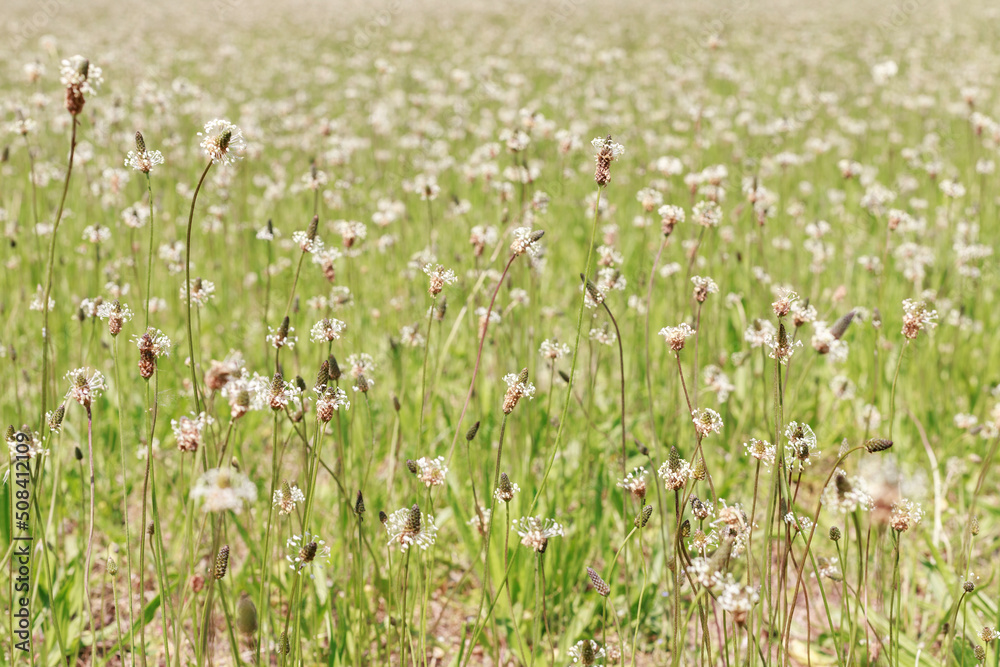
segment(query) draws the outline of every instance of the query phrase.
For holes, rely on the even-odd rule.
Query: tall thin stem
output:
[[[645,324],[645,379],[648,397],[648,403],[651,437],[654,448],[657,442],[655,419],[653,404],[652,382],[650,370],[649,333],[649,327],[650,313],[652,302],[652,295],[653,283],[658,265],[663,251],[667,243],[668,237],[665,236],[655,257],[648,282],[646,301]]]
[[[52,287],[55,249],[58,229],[63,213],[74,162],[77,134],[77,118],[73,114],[72,119],[71,146],[63,189],[51,235],[48,254],[46,286],[42,303],[43,317],[43,349],[41,406],[39,421],[39,431],[42,431],[45,421],[48,391],[49,333],[49,303]]]
[[[261,580],[258,601],[258,612],[261,616],[259,636],[264,636],[263,624],[268,615],[265,603],[270,570],[268,566],[270,553],[270,542],[273,513],[273,503],[269,502],[268,517],[265,532],[264,550],[261,555]],[[271,484],[269,499],[273,498],[278,474],[278,427],[279,411],[274,411],[272,447]],[[257,641],[256,652],[256,664],[260,666],[261,641]]]
[[[889,435],[888,439],[892,441],[893,426],[895,410],[895,395],[898,377],[903,357],[911,339],[906,339],[899,355],[897,362],[892,384],[890,396],[889,430]]]
[[[92,419],[91,407],[88,403],[85,407],[87,412],[88,426],[88,456],[90,493],[89,518],[89,528],[85,564],[85,595],[90,611],[90,626],[92,637],[96,640],[96,632],[95,619],[90,589],[91,563],[95,523],[95,484]]]
[[[126,572],[129,584],[129,591],[131,588],[132,575],[131,560],[131,549],[128,504],[128,494],[127,471],[125,455],[125,446],[122,419],[123,402],[119,367],[118,338],[115,335],[113,348],[115,369],[115,378],[117,390],[118,410],[119,443],[122,474],[122,501],[125,523],[126,545]],[[131,594],[128,595],[128,604],[129,627],[133,628],[134,624]],[[134,666],[134,633],[130,633],[131,661]]]
[[[512,254],[506,265],[494,291],[486,313],[475,364],[473,374],[464,404],[457,423],[455,427],[455,431],[449,452],[448,460],[450,463],[462,426],[463,420],[473,393],[480,366],[483,348],[488,331],[490,315],[493,310],[498,293],[512,264],[518,255]]]
[[[153,196],[151,188],[151,178],[149,172],[146,173],[148,199],[149,197],[149,240],[147,264],[147,275],[145,299],[145,308],[144,329],[149,328],[149,313],[151,293],[151,281],[153,261],[154,231],[154,216]]]
[[[193,219],[197,198],[206,177],[214,162],[210,160],[201,175],[193,195],[189,216],[186,235],[185,258],[185,275],[187,330],[189,349],[189,360],[191,375],[192,388],[195,404],[195,414],[201,411],[197,379],[197,372],[195,358],[195,350],[192,323],[192,286],[190,272],[190,265]]]
[[[427,363],[430,349],[432,325],[432,319],[434,311],[433,303],[428,312],[427,327],[427,333],[423,358],[421,382],[421,397],[418,434],[418,442],[422,442],[423,434],[424,416],[425,408],[427,401],[426,387],[427,369]]]
[[[499,482],[501,460],[508,414],[504,413],[501,423],[501,426],[493,485],[491,491],[491,509],[489,515],[489,526],[486,530],[486,538],[484,542],[484,571],[483,582],[478,610],[475,617],[477,626],[483,609],[487,592],[489,575],[489,550],[492,532],[493,517],[496,509],[496,492]],[[484,627],[489,618],[489,614],[482,622]],[[470,649],[470,656],[473,648],[474,644]],[[477,635],[478,631],[472,634]]]
[[[576,371],[576,364],[579,352],[583,318],[587,296],[586,289],[580,300],[576,337],[570,369],[570,376],[566,396],[554,445],[541,483],[534,497],[529,510],[535,507],[544,489],[556,456],[559,451],[573,393],[573,387]],[[598,186],[597,197],[594,206],[594,215],[583,275],[589,275],[589,270],[593,257],[594,242],[600,215],[600,202],[603,192],[603,187]]]

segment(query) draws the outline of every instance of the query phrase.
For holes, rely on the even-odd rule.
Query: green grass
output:
[[[9,627],[18,602],[3,585],[2,664],[208,664],[250,663],[259,654],[271,664],[380,665],[405,664],[570,664],[570,648],[590,639],[622,649],[624,664],[977,664],[973,647],[982,643],[993,666],[1000,652],[976,634],[998,624],[996,443],[1000,356],[995,346],[997,176],[977,173],[977,160],[997,160],[993,126],[977,136],[972,113],[996,113],[988,13],[908,6],[832,11],[740,6],[621,9],[566,2],[549,7],[402,10],[360,11],[325,32],[321,13],[279,19],[260,7],[245,12],[250,24],[211,40],[178,24],[151,32],[153,16],[104,22],[64,7],[44,28],[58,40],[52,48],[15,25],[5,48],[4,124],[25,116],[37,124],[27,136],[5,133],[0,200],[5,239],[1,327],[4,425],[38,431],[50,453],[32,460],[31,654],[16,653]],[[196,133],[217,116],[242,127],[249,149],[236,166],[212,166],[194,207],[190,275],[215,283],[215,295],[192,321],[197,380],[213,422],[196,453],[179,452],[170,422],[194,413],[182,252],[172,268],[159,250],[185,238],[193,191],[206,162]],[[681,519],[717,538],[703,556],[761,597],[748,615],[723,610],[722,587],[673,583],[676,497],[655,474],[672,449],[711,476],[683,485]],[[247,372],[271,380],[277,360],[265,337],[280,325],[286,307],[298,343],[277,359],[285,380],[307,386],[305,415],[254,409],[231,425],[228,399],[205,389],[205,370],[238,350]],[[43,314],[28,307],[46,282],[48,245],[62,194],[71,137],[58,61],[79,51],[103,69],[104,84],[79,114],[75,162],[55,243],[46,410],[67,406],[61,434],[42,424]],[[519,487],[509,515],[553,518],[566,529],[544,548],[544,596],[537,595],[536,553],[512,531],[505,594],[504,507],[498,503],[487,556],[473,498],[490,509],[507,375],[524,369],[537,390],[506,417],[501,467]],[[758,320],[779,326],[772,307],[783,286],[830,325],[853,310],[840,363],[813,349],[814,324],[783,323],[800,346],[780,372],[783,394],[777,401],[775,361],[744,337]],[[149,383],[138,374],[150,225],[130,230],[121,213],[148,207],[146,178],[121,166],[137,129],[166,162],[150,173],[155,229],[150,323],[174,343]],[[867,489],[872,508],[845,515],[823,508],[812,541],[808,525],[840,449],[891,436],[891,450],[851,453],[841,467]],[[65,373],[83,366],[103,372],[108,387],[92,404],[96,520],[90,585],[94,624],[84,592],[90,508],[86,411],[69,397]],[[810,424],[819,450],[802,474],[775,476],[743,451],[752,437],[785,447],[786,424]],[[207,514],[190,492],[200,474],[221,464],[244,473],[258,492],[241,510]],[[432,548],[402,553],[376,518],[417,503],[439,528]],[[657,331],[684,322],[699,330],[678,354],[691,404],[719,412],[723,431],[697,439],[673,354]],[[612,247],[625,289],[606,293],[605,307],[585,309],[577,347],[581,271],[597,283],[601,245]],[[139,589],[148,400],[156,402],[153,454],[156,535],[146,542],[144,596]],[[314,378],[331,353],[350,403],[318,434]],[[120,387],[107,322],[79,315],[81,300],[116,297],[136,312],[118,337]],[[626,147],[601,195],[593,249],[594,138],[608,135]],[[342,251],[332,281],[300,251],[291,234],[307,229],[316,210],[319,240]],[[615,559],[642,505],[616,484],[637,466],[646,466],[651,520]],[[743,505],[751,549],[723,559],[722,500]],[[309,530],[331,550],[297,576],[287,562],[286,540]],[[0,550],[8,555],[17,532],[13,461],[0,495]],[[665,242],[656,208],[645,212],[636,194],[647,187],[687,213]],[[904,348],[903,299],[922,301],[940,317]],[[407,470],[407,460],[449,458],[444,484],[429,489]],[[291,515],[269,514],[270,490],[287,480],[308,494]],[[540,257],[509,258],[514,228],[544,229]],[[923,520],[898,535],[889,524],[893,504],[905,498],[923,506]],[[495,292],[500,321],[489,325],[465,417],[458,423],[477,364],[479,316]],[[348,357],[363,352],[375,359],[367,395],[353,390]],[[326,316],[343,320],[347,330],[329,346],[308,340],[312,324]],[[457,281],[432,300],[423,268],[428,261],[456,271]],[[723,220],[705,231],[692,220],[697,202],[718,198]],[[335,225],[340,219],[365,222],[368,236],[348,252]],[[745,191],[756,183],[775,197],[760,226]],[[716,187],[692,192],[684,176],[723,165]],[[468,237],[476,225],[494,226],[498,238],[476,257]],[[538,349],[547,338],[578,348],[551,366]],[[720,288],[698,308],[689,276],[711,277]],[[413,190],[415,178],[434,174],[441,191],[428,203]],[[244,591],[258,608],[258,629],[247,634],[239,600]],[[526,150],[510,153],[500,137],[511,128],[531,135]],[[803,532],[787,532],[777,498],[792,502]],[[590,566],[610,583],[609,609],[586,577]],[[837,576],[816,581],[812,559],[837,559]],[[318,197],[302,184],[312,164],[328,178]],[[702,373],[717,366],[732,387],[724,399]],[[591,340],[591,329],[612,332],[620,328],[623,350]],[[226,576],[213,584],[216,548],[232,549]],[[408,568],[408,632],[404,639],[400,600],[403,569]],[[699,521],[685,500],[714,501],[714,516]],[[111,229],[98,248],[81,237],[96,223]],[[899,73],[879,84],[872,68],[892,59]],[[382,227],[372,217],[392,201],[399,216]],[[893,197],[879,209],[867,204],[879,184]],[[945,179],[962,183],[965,193],[951,200],[941,189]],[[660,173],[657,159],[678,157],[681,173]],[[405,327],[414,327],[430,344],[425,347],[407,345]],[[914,252],[929,259],[919,276],[905,270]],[[46,67],[38,82],[25,81],[24,63]],[[889,232],[890,208],[914,219]],[[508,170],[528,165],[534,176],[522,186]],[[845,179],[840,160],[859,162],[862,173]],[[367,510],[359,527],[353,508],[360,489]],[[293,655],[277,653],[287,623]],[[971,429],[955,423],[961,413],[977,417]],[[275,241],[256,238],[270,219]],[[864,256],[880,259],[880,271],[865,270]],[[147,31],[158,48],[136,48]],[[479,617],[486,561],[491,572]],[[427,317],[446,298],[443,319]],[[899,537],[899,585],[892,583]],[[970,570],[977,587],[962,597]]]

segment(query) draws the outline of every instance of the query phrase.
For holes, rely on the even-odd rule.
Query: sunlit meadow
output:
[[[244,0],[164,3],[50,0],[5,7],[0,48],[0,220],[3,238],[0,410],[8,449],[0,496],[0,664],[152,666],[225,665],[620,665],[995,665],[1000,657],[1000,501],[995,456],[1000,436],[996,164],[1000,139],[995,5],[917,0],[808,7],[789,2],[649,3],[267,3]]]

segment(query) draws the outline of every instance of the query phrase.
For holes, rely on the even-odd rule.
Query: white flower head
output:
[[[529,227],[518,227],[513,231],[514,239],[510,246],[510,251],[516,256],[522,255],[526,252],[533,257],[537,256],[541,249],[538,242],[545,233],[541,230],[534,230]]]
[[[84,367],[76,369],[67,373],[65,378],[70,381],[70,388],[66,396],[71,398],[85,407],[89,408],[93,399],[99,397],[105,388],[105,378],[101,372]]]
[[[687,323],[683,323],[675,327],[668,326],[663,328],[658,333],[663,337],[670,347],[671,351],[677,352],[683,349],[687,338],[692,337],[696,332]]]
[[[535,392],[535,387],[527,378],[527,371],[525,368],[520,375],[510,373],[504,376],[503,380],[507,383],[508,387],[503,404],[503,410],[505,414],[510,414],[516,406],[521,398],[525,398],[532,399]]]
[[[691,414],[692,421],[699,436],[706,437],[714,433],[721,433],[723,426],[723,421],[719,413],[714,410],[707,408],[695,409]]]
[[[211,468],[199,478],[189,494],[192,500],[202,500],[202,512],[209,513],[227,511],[240,512],[246,504],[251,504],[256,501],[257,491],[255,486],[248,477],[232,468]]]
[[[698,302],[702,303],[707,299],[708,295],[718,293],[719,289],[718,285],[711,278],[698,276],[692,276],[691,281],[694,286],[693,296]]]
[[[428,488],[435,486],[442,486],[445,482],[445,476],[448,471],[448,467],[445,463],[444,457],[440,456],[432,459],[426,457],[422,457],[415,462],[417,467],[417,478]]]
[[[785,465],[790,469],[801,471],[807,466],[812,465],[812,459],[822,453],[816,449],[817,443],[817,437],[808,424],[792,421],[786,426],[784,434],[787,441],[785,448]]]
[[[609,154],[611,160],[618,159],[625,151],[624,145],[610,141],[610,138],[604,138],[599,137],[592,139],[591,144],[595,150],[598,158],[605,154]]]
[[[767,468],[774,464],[776,453],[776,447],[765,440],[761,440],[756,438],[751,438],[749,442],[744,443],[744,449],[748,455],[762,462]]]
[[[137,150],[135,151],[129,151],[124,160],[124,166],[129,167],[137,171],[148,174],[154,167],[164,163],[164,158],[160,151]]]
[[[294,535],[286,541],[286,548],[290,551],[286,556],[290,568],[297,574],[301,574],[304,569],[322,562],[330,563],[331,550],[325,541],[305,530],[303,535]]]
[[[103,82],[102,70],[82,56],[77,55],[72,58],[61,60],[60,81],[65,86],[83,93],[95,94]]]
[[[390,514],[385,522],[385,526],[389,539],[388,545],[398,544],[401,551],[406,552],[410,547],[415,545],[424,551],[435,543],[437,528],[432,515],[424,515],[416,504],[410,508],[402,508]]]
[[[342,321],[334,318],[324,318],[316,323],[310,330],[310,340],[316,343],[331,342],[340,338],[342,333],[346,328],[346,324]]]
[[[617,486],[629,492],[636,498],[641,501],[645,498],[647,490],[647,485],[646,480],[647,472],[644,467],[637,467],[623,479],[617,483]]]
[[[305,501],[305,496],[302,490],[295,485],[287,482],[283,482],[281,487],[275,490],[272,499],[273,506],[279,510],[279,514],[284,515],[288,515],[292,513],[298,504]]]
[[[230,165],[242,158],[246,150],[246,142],[241,129],[227,120],[223,119],[215,119],[208,122],[204,127],[204,132],[199,132],[197,136],[202,137],[200,144],[206,156],[216,164]]]
[[[447,285],[452,285],[457,281],[457,277],[454,271],[446,268],[440,264],[434,264],[428,263],[423,268],[423,272],[429,276],[429,286],[428,291],[431,296],[437,296],[443,289]]]
[[[554,361],[570,354],[571,350],[567,344],[561,343],[554,339],[546,339],[541,343],[539,351],[542,357]]]
[[[515,528],[521,539],[521,544],[541,553],[546,550],[548,541],[551,537],[564,536],[564,527],[554,520],[547,518],[543,519],[539,517],[524,517],[514,522]]]

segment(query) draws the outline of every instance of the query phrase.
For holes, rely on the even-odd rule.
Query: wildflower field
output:
[[[0,411],[7,447],[0,498],[0,665],[662,666],[999,665],[1000,585],[1000,366],[997,262],[1000,58],[994,44],[1000,9],[992,3],[915,0],[813,7],[781,0],[670,4],[563,0],[539,3],[267,3],[250,0],[160,3],[17,1],[0,27],[0,225],[3,229]]]

